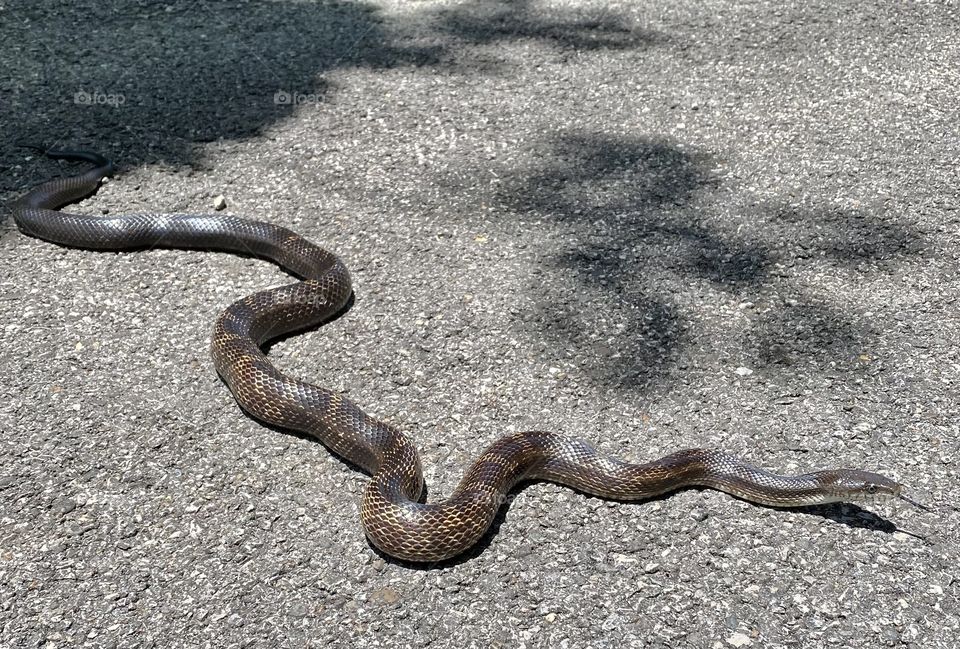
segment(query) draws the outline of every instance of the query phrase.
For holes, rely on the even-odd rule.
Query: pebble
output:
[[[72,499],[65,496],[60,496],[54,500],[51,506],[51,509],[61,514],[66,514],[75,510],[78,504]]]
[[[400,600],[400,596],[397,591],[389,587],[385,587],[375,591],[371,594],[371,599],[387,604],[394,604]]]

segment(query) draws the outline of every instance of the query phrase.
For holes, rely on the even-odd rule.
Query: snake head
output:
[[[845,502],[852,503],[871,502],[896,498],[904,498],[901,494],[902,484],[879,474],[855,469],[840,469],[821,472],[818,476],[824,488],[825,502]]]

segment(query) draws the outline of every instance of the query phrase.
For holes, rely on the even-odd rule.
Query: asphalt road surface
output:
[[[519,489],[479,548],[457,561],[417,569],[375,553],[358,526],[358,504],[367,478],[309,439],[266,428],[243,415],[211,366],[207,346],[215,315],[233,300],[286,279],[268,263],[224,254],[159,250],[116,254],[66,249],[22,236],[4,211],[0,238],[0,647],[869,647],[953,647],[960,632],[958,475],[960,59],[960,9],[955,2],[412,2],[0,1],[0,201],[78,167],[45,160],[15,142],[96,149],[118,161],[118,176],[74,209],[89,213],[224,211],[286,225],[339,253],[353,271],[357,302],[330,326],[274,344],[270,356],[286,371],[343,392],[417,440],[433,500],[450,493],[472,457],[504,432],[546,428],[589,439],[604,451],[640,461],[684,447],[719,447],[782,473],[847,465],[882,472],[903,482],[932,513],[895,503],[774,511],[701,489],[636,504],[611,503],[545,483]]]

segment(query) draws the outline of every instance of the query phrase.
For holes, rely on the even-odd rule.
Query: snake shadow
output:
[[[797,507],[781,507],[758,504],[731,494],[727,494],[732,498],[746,502],[753,506],[788,513],[799,513],[822,518],[856,529],[863,529],[888,534],[892,534],[898,531],[917,536],[900,528],[896,524],[874,512],[854,503],[841,502],[828,504]],[[707,488],[690,487],[699,491],[707,490]]]

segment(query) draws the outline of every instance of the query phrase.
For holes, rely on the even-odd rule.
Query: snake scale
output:
[[[13,216],[22,233],[63,245],[93,249],[117,250],[158,246],[234,251],[272,260],[300,281],[255,293],[230,305],[215,321],[211,347],[214,365],[242,408],[257,420],[309,434],[372,476],[363,496],[359,518],[370,542],[385,553],[400,559],[420,562],[439,561],[458,555],[476,543],[487,531],[507,494],[520,480],[548,480],[603,498],[627,501],[645,499],[688,486],[710,487],[765,506],[788,507],[904,496],[899,483],[875,473],[851,469],[825,470],[798,476],[778,475],[750,465],[717,449],[686,449],[644,464],[632,464],[600,453],[588,442],[538,430],[507,435],[491,444],[468,469],[449,499],[435,503],[421,502],[425,486],[416,446],[395,427],[370,416],[341,394],[283,374],[268,359],[260,347],[270,339],[322,323],[344,308],[352,293],[349,271],[339,257],[281,226],[224,215],[144,214],[96,217],[61,212],[58,208],[94,193],[103,177],[113,174],[113,164],[98,154],[82,151],[42,151],[49,157],[93,164],[87,172],[42,183],[12,205]]]

